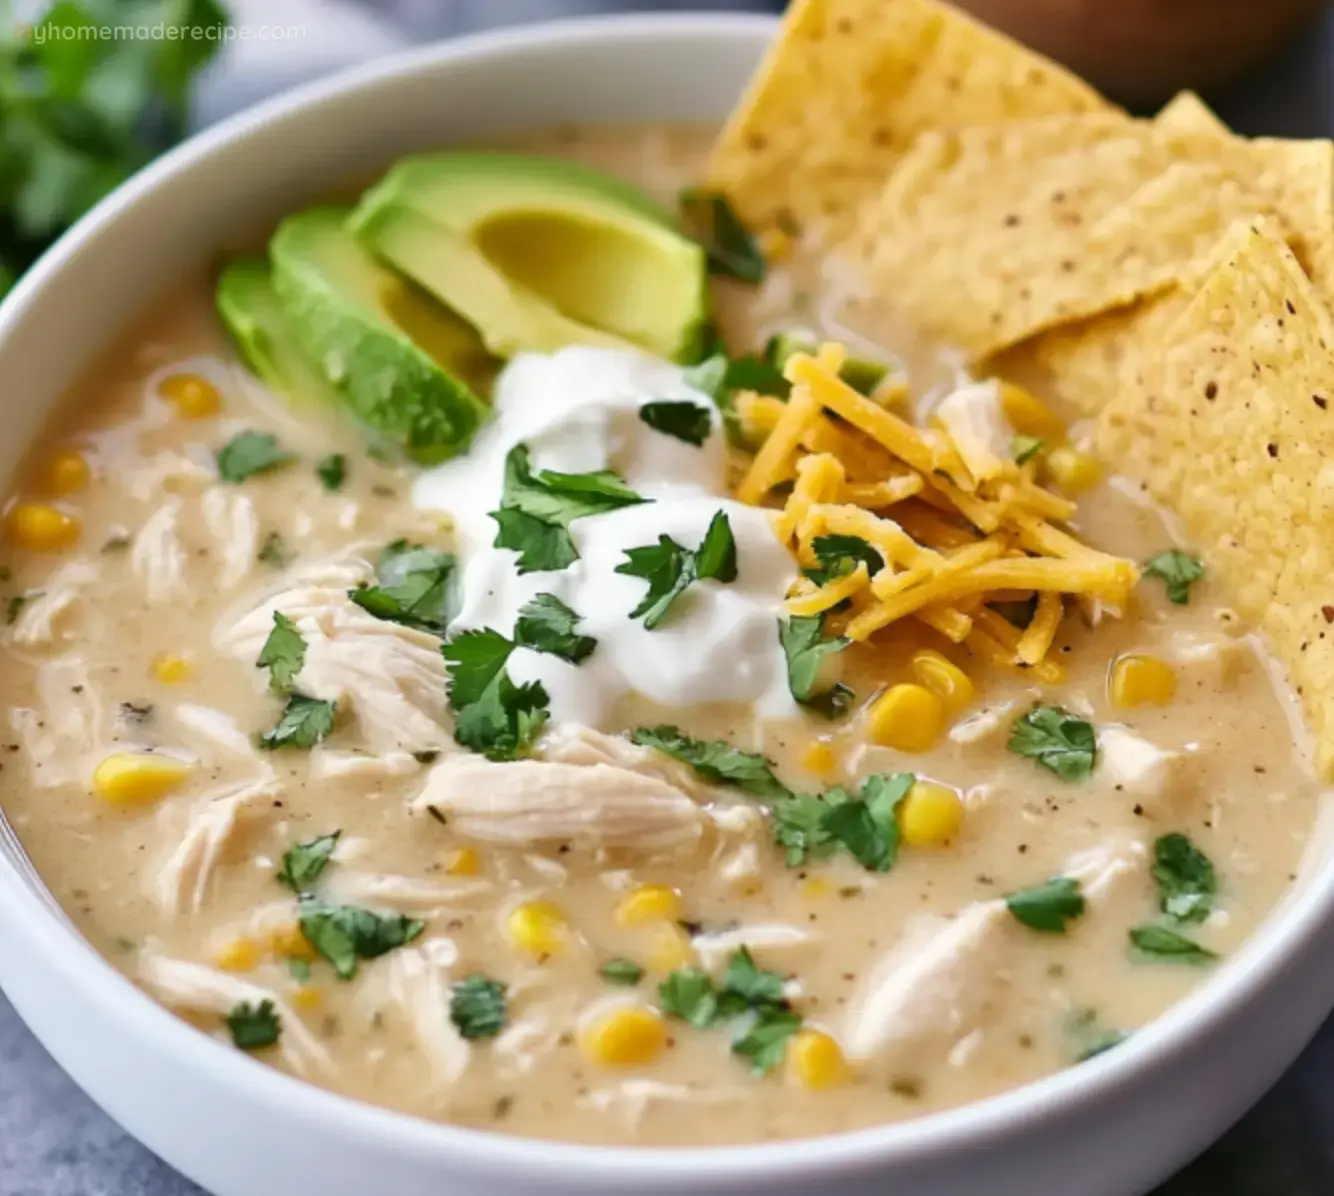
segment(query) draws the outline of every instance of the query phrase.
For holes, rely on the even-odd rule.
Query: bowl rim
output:
[[[645,1147],[576,1144],[453,1125],[383,1108],[317,1086],[259,1062],[196,1030],[143,992],[91,946],[60,911],[35,891],[16,865],[0,851],[0,895],[10,902],[16,931],[67,981],[96,993],[108,1021],[118,1022],[198,1074],[207,1074],[278,1119],[298,1117],[383,1149],[387,1146],[441,1164],[463,1162],[478,1174],[530,1173],[555,1183],[578,1183],[584,1191],[624,1193],[646,1176],[685,1184],[765,1178],[829,1180],[842,1169],[929,1165],[933,1158],[993,1144],[1051,1122],[1083,1117],[1127,1090],[1147,1085],[1227,1029],[1318,944],[1320,932],[1334,927],[1334,868],[1324,866],[1296,893],[1288,892],[1257,930],[1212,976],[1115,1050],[1027,1084],[962,1106],[900,1121],[825,1136],[740,1145]],[[577,45],[676,35],[721,36],[768,42],[778,26],[777,17],[750,13],[684,12],[577,17],[478,33],[416,47],[297,86],[197,133],[150,164],[85,214],[36,262],[0,304],[0,352],[33,301],[121,211],[247,134],[328,101],[375,88],[397,77],[444,72],[457,62],[519,51],[537,42]]]

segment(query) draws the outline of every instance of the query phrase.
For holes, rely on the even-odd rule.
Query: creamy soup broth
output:
[[[470,841],[414,803],[433,757],[403,760],[390,727],[359,736],[341,727],[316,751],[256,752],[251,741],[281,710],[253,663],[221,645],[220,631],[315,564],[405,539],[448,550],[449,515],[412,505],[412,471],[371,457],[356,429],[328,413],[290,410],[246,375],[218,329],[202,278],[172,294],[83,379],[31,455],[15,492],[42,496],[63,453],[80,453],[92,472],[85,488],[58,500],[82,524],[78,543],[57,554],[10,552],[0,702],[7,713],[0,804],[55,896],[100,953],[206,1032],[227,1038],[222,1019],[235,994],[196,993],[204,972],[160,973],[159,961],[193,964],[281,998],[285,1037],[265,1059],[341,1093],[433,1119],[553,1139],[651,1144],[726,1143],[814,1135],[917,1116],[998,1092],[1074,1064],[1109,1036],[1142,1027],[1208,975],[1208,969],[1132,956],[1126,930],[1157,915],[1150,845],[1157,836],[1180,831],[1213,861],[1219,880],[1214,912],[1190,934],[1221,957],[1240,946],[1291,883],[1314,817],[1318,790],[1294,741],[1286,693],[1206,577],[1180,606],[1146,578],[1126,618],[1067,623],[1053,655],[1067,671],[1058,687],[997,671],[921,627],[848,654],[844,677],[863,703],[886,686],[910,679],[907,658],[921,646],[948,653],[972,678],[978,693],[932,750],[910,756],[868,743],[865,718],[762,721],[746,706],[662,709],[624,702],[598,731],[617,732],[657,721],[768,753],[789,786],[811,790],[905,769],[957,789],[966,809],[960,833],[937,849],[902,849],[893,870],[873,874],[845,853],[789,868],[742,794],[717,799],[740,810],[686,856]],[[757,1077],[728,1048],[728,1032],[668,1021],[666,1047],[642,1067],[608,1068],[589,1058],[579,1028],[609,1000],[653,1004],[659,980],[692,959],[718,975],[734,930],[760,965],[782,975],[806,1025],[854,1038],[875,966],[928,916],[964,916],[1014,891],[1083,867],[1088,910],[1062,936],[984,917],[947,983],[924,978],[920,1021],[837,1085],[813,1092],[782,1069]],[[343,837],[323,886],[333,897],[424,921],[416,942],[361,964],[345,982],[298,942],[294,894],[274,878],[288,848],[338,829]],[[1128,782],[1101,768],[1074,785],[1005,748],[1011,721],[1039,697],[1177,754],[1164,774]],[[524,145],[602,165],[668,198],[697,173],[704,134],[635,129],[547,134]],[[720,284],[721,320],[733,349],[757,347],[783,322],[829,323],[820,271],[794,265],[756,291]],[[1113,477],[1080,497],[1075,527],[1087,542],[1140,562],[1172,543],[1160,515]],[[92,796],[89,775],[107,754],[156,747],[193,762],[189,782],[155,805],[114,810]],[[450,985],[476,972],[508,985],[509,1025],[498,1038],[464,1043],[447,1026]],[[1131,651],[1173,662],[1178,690],[1170,703],[1117,710],[1107,699],[1112,662]],[[216,480],[212,454],[240,429],[271,431],[297,461],[236,486]],[[535,900],[555,904],[569,923],[563,944],[546,954],[518,951],[503,928],[507,910]],[[620,925],[617,904],[644,883],[678,891],[679,915],[660,923]],[[180,373],[204,375],[222,396],[218,412],[188,419],[158,384]],[[646,969],[636,987],[609,986],[598,967],[622,957]],[[314,466],[334,452],[347,458],[342,489],[326,490]],[[936,381],[931,355],[907,353],[920,394]]]

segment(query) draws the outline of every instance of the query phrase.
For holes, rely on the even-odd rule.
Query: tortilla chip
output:
[[[852,226],[857,208],[882,185],[890,170],[922,131],[949,125],[985,124],[1050,115],[1110,110],[1106,102],[1084,82],[1062,68],[934,0],[794,0],[780,34],[713,148],[708,174],[709,184],[726,192],[744,220],[757,230],[792,221],[809,230],[824,227],[830,239],[841,239]]]
[[[1159,128],[1204,134],[1211,134],[1222,137],[1233,136],[1232,131],[1194,91],[1181,91],[1155,116],[1155,123]]]
[[[1154,497],[1171,507],[1242,615],[1259,626],[1278,660],[1287,668],[1315,737],[1316,761],[1322,776],[1334,778],[1334,408],[1334,319],[1277,231],[1263,222],[1245,222],[1220,246],[1219,264],[1168,331],[1141,390],[1123,393],[1103,414],[1099,445],[1137,475]]]
[[[1269,191],[1250,160],[1222,155],[1218,137],[1160,130],[1151,124],[1101,113],[925,134],[901,163],[868,213],[853,250],[854,261],[869,258],[874,290],[908,313],[923,331],[959,347],[976,360],[1049,328],[1103,312],[1172,286],[1237,218],[1270,213]]]

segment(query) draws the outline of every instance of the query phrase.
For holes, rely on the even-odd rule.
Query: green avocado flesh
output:
[[[434,464],[464,451],[489,411],[476,394],[487,391],[496,366],[471,328],[410,283],[373,261],[347,228],[347,209],[323,206],[284,218],[269,244],[274,285],[296,343],[352,413],[375,434],[401,447],[410,458],[422,464]]]
[[[269,263],[258,259],[241,259],[228,263],[219,278],[215,295],[216,308],[248,366],[263,381],[276,391],[299,403],[328,403],[337,401],[337,394],[300,349],[274,287]]]
[[[630,342],[663,357],[689,354],[707,317],[706,262],[703,250],[677,230],[670,216],[635,188],[582,165],[535,155],[471,152],[419,155],[402,159],[363,197],[352,218],[352,227],[374,253],[412,278],[474,323],[490,349],[505,356],[521,349],[549,349],[570,343],[612,344]]]

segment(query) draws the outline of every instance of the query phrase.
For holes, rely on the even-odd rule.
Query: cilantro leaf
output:
[[[1039,885],[1009,894],[1005,899],[1007,907],[1016,920],[1032,929],[1046,933],[1065,934],[1067,922],[1083,915],[1086,904],[1077,880],[1069,877],[1055,877]]]
[[[736,545],[726,512],[720,511],[714,515],[698,550],[691,552],[666,535],[660,535],[657,545],[632,548],[625,551],[627,561],[616,567],[616,573],[641,578],[649,582],[647,594],[630,615],[631,619],[643,616],[645,627],[651,631],[659,625],[676,599],[696,580],[716,580],[723,583],[734,582],[738,573]]]
[[[790,396],[791,385],[778,366],[765,357],[752,354],[744,354],[729,361],[726,368],[723,384],[727,392],[745,390],[786,400]]]
[[[350,600],[377,618],[398,623],[437,635],[443,635],[451,613],[450,583],[456,563],[452,555],[398,539],[384,549],[377,567],[377,585],[360,587],[347,592]]]
[[[1081,1063],[1105,1053],[1126,1041],[1129,1036],[1128,1032],[1113,1028],[1102,1031],[1090,1037],[1087,1043],[1079,1052],[1076,1057],[1076,1062]]]
[[[550,471],[532,472],[529,449],[520,443],[507,454],[501,508],[491,513],[499,528],[493,546],[511,549],[519,555],[519,573],[565,568],[579,557],[567,527],[576,519],[649,501],[632,491],[619,476],[609,470],[579,474],[567,474]]]
[[[779,620],[779,639],[786,658],[789,688],[794,699],[829,718],[844,714],[855,694],[847,686],[837,683],[817,693],[816,686],[821,668],[826,659],[843,651],[853,642],[845,637],[823,638],[825,615],[795,616]]]
[[[1013,727],[1007,746],[1013,752],[1033,759],[1039,764],[1067,781],[1084,779],[1093,771],[1097,756],[1096,737],[1092,724],[1076,717],[1057,706],[1035,706],[1017,720]]]
[[[826,818],[832,808],[828,802],[819,796],[807,793],[792,793],[776,799],[771,812],[771,828],[774,841],[785,850],[785,859],[789,867],[796,867],[810,859],[827,855],[838,846],[829,829]]]
[[[415,939],[424,930],[424,923],[398,914],[383,914],[358,906],[330,904],[306,894],[299,903],[298,919],[302,933],[313,948],[332,964],[339,977],[346,980],[355,977],[358,960],[376,958]]]
[[[1181,923],[1200,923],[1209,915],[1217,888],[1216,874],[1211,861],[1183,834],[1173,833],[1156,838],[1154,845],[1155,860],[1152,875],[1157,887],[1162,911]]]
[[[738,217],[726,196],[720,192],[697,188],[687,188],[680,193],[679,204],[695,239],[706,251],[710,272],[753,285],[763,282],[766,275],[766,263],[755,238]]]
[[[1176,931],[1164,926],[1145,924],[1131,928],[1128,933],[1131,944],[1138,951],[1146,955],[1173,960],[1195,965],[1210,963],[1219,958],[1216,954]]]
[[[1045,441],[1037,437],[1022,435],[1016,435],[1011,442],[1011,454],[1014,462],[1021,465],[1026,463],[1045,449]]]
[[[764,359],[772,364],[776,371],[781,371],[792,356],[799,353],[814,357],[819,351],[819,338],[814,334],[797,330],[780,332],[770,337],[764,348]],[[848,356],[839,371],[839,379],[867,398],[874,393],[891,371],[891,367],[881,362],[862,357]]]
[[[338,491],[344,483],[346,476],[346,455],[339,453],[334,453],[323,458],[315,465],[315,471],[326,491],[333,492]]]
[[[280,612],[274,611],[273,626],[256,661],[256,667],[270,669],[270,687],[275,693],[284,694],[290,692],[294,681],[304,665],[306,650],[305,640],[296,626],[289,618]]]
[[[321,875],[330,861],[341,835],[341,831],[334,832],[293,846],[284,853],[282,866],[276,876],[279,881],[300,895],[309,892]]]
[[[266,538],[257,555],[258,561],[280,569],[285,567],[291,560],[293,555],[289,549],[283,537],[278,532],[271,532]]]
[[[712,399],[723,410],[729,361],[726,352],[719,350],[683,371],[683,381],[689,386]]]
[[[845,576],[854,572],[859,561],[866,563],[870,576],[874,576],[886,565],[880,552],[861,537],[845,534],[831,534],[814,537],[811,546],[825,573],[823,581]]]
[[[695,966],[687,966],[673,971],[660,982],[658,990],[660,1007],[666,1016],[678,1018],[699,1029],[705,1029],[714,1025],[718,1015],[718,994],[708,973]]]
[[[721,740],[698,740],[685,735],[675,726],[663,724],[652,728],[638,728],[632,732],[630,738],[636,744],[653,748],[689,765],[702,777],[711,783],[732,785],[756,797],[774,799],[791,797],[790,791],[774,776],[772,763],[762,755],[743,751]]]
[[[637,985],[643,977],[644,973],[643,967],[631,960],[624,958],[613,958],[603,963],[599,969],[599,975],[609,984],[627,987]]]
[[[336,703],[312,698],[296,693],[291,696],[281,717],[274,727],[260,736],[257,746],[266,750],[285,748],[310,749],[325,738],[333,728],[336,712]]]
[[[225,1019],[235,1045],[240,1049],[248,1051],[261,1050],[276,1045],[281,1035],[281,1022],[272,1000],[265,999],[257,1004],[242,1002],[236,1005]]]
[[[650,427],[659,432],[695,446],[703,446],[713,428],[713,417],[708,409],[690,400],[656,400],[645,404],[639,408],[639,419]]]
[[[788,1007],[769,1007],[757,1011],[752,1018],[733,1039],[731,1046],[732,1053],[750,1061],[752,1072],[758,1075],[767,1074],[780,1064],[785,1056],[788,1040],[801,1028],[802,1020],[798,1013]]]
[[[829,840],[839,843],[866,869],[876,872],[887,872],[895,863],[900,842],[897,811],[917,780],[912,773],[897,773],[892,775],[876,774],[866,779],[857,798],[840,800],[831,804],[826,798],[822,829]]]
[[[221,480],[231,483],[239,483],[256,474],[273,470],[295,460],[295,455],[282,449],[273,434],[248,430],[238,433],[216,453],[216,463]]]
[[[508,1017],[505,985],[480,974],[471,974],[453,987],[450,1002],[450,1018],[462,1038],[471,1041],[497,1036],[506,1025]]]
[[[1144,570],[1146,574],[1160,578],[1165,583],[1168,600],[1175,604],[1184,605],[1189,602],[1189,593],[1191,585],[1203,577],[1206,568],[1201,560],[1181,550],[1173,548],[1156,554],[1145,563]]]
[[[722,991],[736,997],[748,1007],[766,1003],[784,1003],[785,999],[782,992],[783,980],[779,974],[758,968],[747,947],[743,945],[732,955],[722,981]]]
[[[516,686],[505,670],[515,644],[490,628],[457,634],[442,648],[449,678],[449,702],[455,714],[454,737],[460,744],[495,760],[515,759],[526,751],[548,719],[549,696],[539,682]]]
[[[576,665],[594,652],[597,642],[594,638],[575,634],[579,616],[555,595],[544,593],[536,596],[520,610],[515,627],[515,644],[551,654]]]

